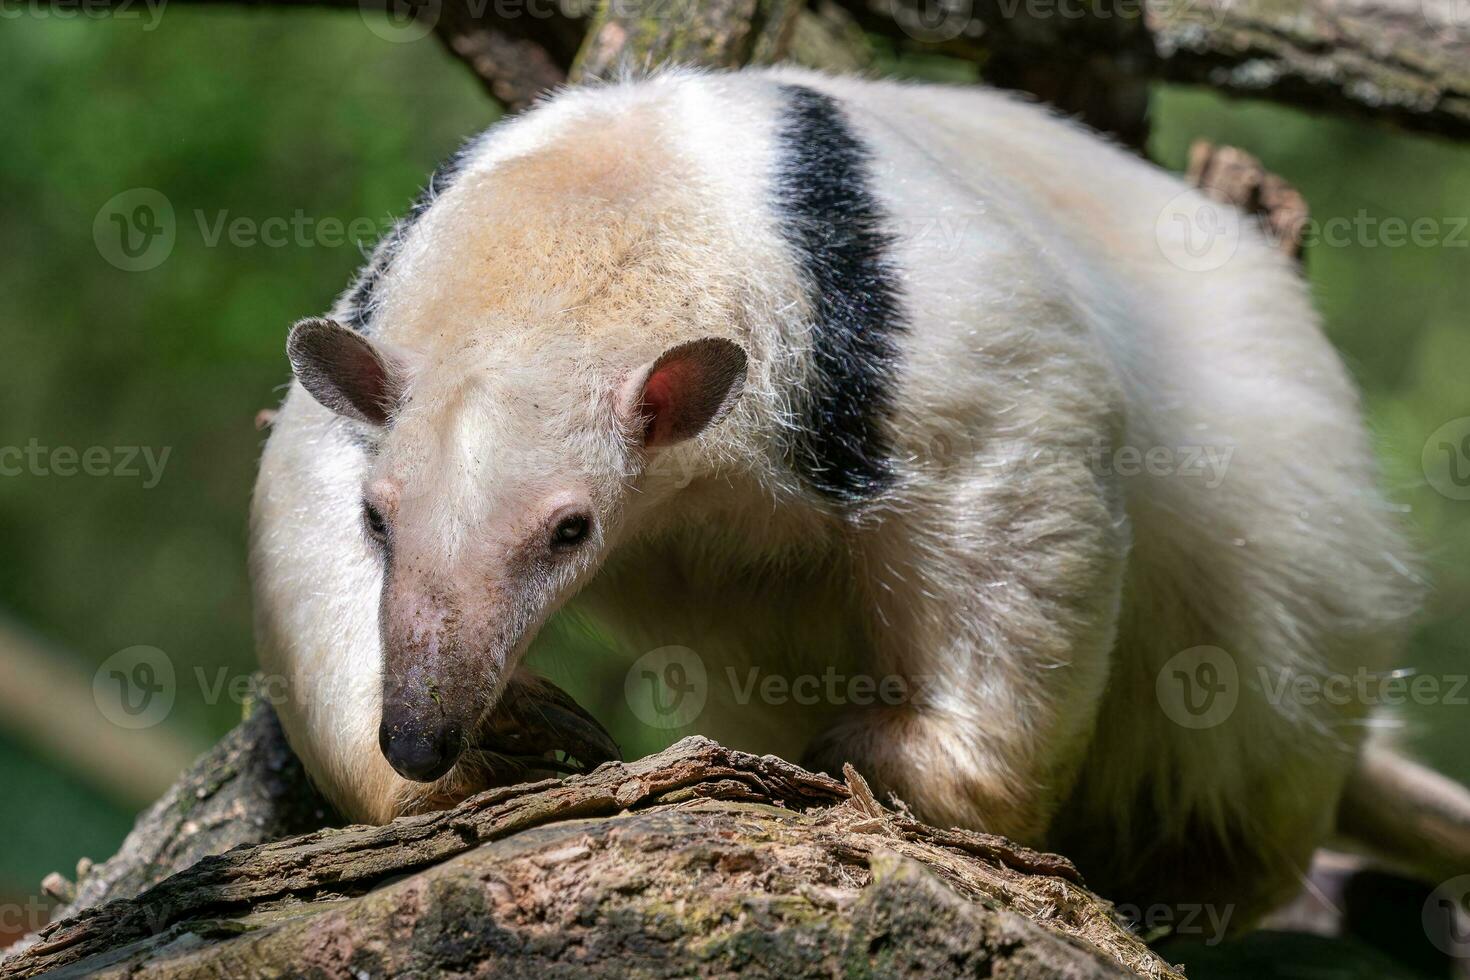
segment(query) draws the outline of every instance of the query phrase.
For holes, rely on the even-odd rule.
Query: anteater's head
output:
[[[500,344],[491,355],[473,340],[420,347],[374,340],[331,320],[313,319],[296,325],[287,348],[298,381],[320,404],[350,421],[368,448],[370,462],[360,490],[361,534],[382,559],[383,579],[379,618],[384,667],[379,745],[394,770],[411,781],[436,781],[453,767],[541,624],[601,566],[620,529],[626,502],[652,459],[665,449],[696,435],[731,410],[747,372],[743,348],[729,340],[711,337],[670,344],[637,364],[600,359],[585,339],[529,333],[523,346]]]

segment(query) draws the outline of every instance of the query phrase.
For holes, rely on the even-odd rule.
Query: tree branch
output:
[[[1055,0],[841,0],[867,29],[885,35],[903,50],[936,51],[981,63],[988,81],[1033,92],[1105,130],[1118,132],[1137,146],[1138,116],[1147,82],[1159,80],[1201,84],[1233,94],[1267,98],[1303,107],[1384,119],[1412,128],[1462,138],[1470,137],[1470,19],[1459,0],[1103,0],[1097,3]]]
[[[1470,136],[1470,19],[1461,0],[929,0],[822,0],[806,11],[801,0],[615,0],[589,17],[578,4],[528,0],[186,0],[190,3],[334,7],[416,13],[501,101],[516,110],[569,77],[579,56],[581,74],[605,75],[617,66],[643,68],[674,62],[726,67],[789,58],[805,64],[850,71],[872,61],[868,43],[854,25],[904,51],[944,55],[977,63],[985,81],[1028,91],[1139,147],[1144,143],[1149,83],[1160,80],[1190,83],[1304,107],[1367,116],[1462,139]],[[92,9],[123,0],[94,0]]]
[[[447,811],[403,819],[382,827],[348,827],[230,851],[194,865],[137,896],[88,909],[44,929],[28,948],[2,963],[7,976],[26,977],[57,969],[102,976],[232,976],[318,969],[328,974],[475,971],[524,975],[576,969],[594,975],[727,973],[826,978],[847,968],[943,977],[998,971],[1021,980],[1181,976],[1114,920],[1110,907],[1083,888],[1069,862],[987,835],[931,828],[880,805],[855,773],[843,784],[772,757],[756,757],[695,737],[635,763],[607,763],[590,774],[485,792]]]
[[[615,2],[603,5],[591,24],[572,74],[574,79],[614,77],[621,71],[651,69],[663,64],[686,64],[731,68],[747,64],[769,64],[784,58],[803,4],[800,0],[666,0],[656,3]]]

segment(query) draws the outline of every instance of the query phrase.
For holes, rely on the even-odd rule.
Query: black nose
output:
[[[408,779],[421,782],[431,782],[441,777],[454,766],[463,748],[462,734],[458,726],[448,726],[439,730],[424,730],[415,726],[392,724],[386,721],[380,727],[380,747],[386,759],[399,774]]]

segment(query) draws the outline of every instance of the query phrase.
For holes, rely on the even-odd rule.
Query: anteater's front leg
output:
[[[1113,644],[1127,532],[1099,494],[1097,482],[1079,463],[1060,462],[1045,480],[1045,495],[999,486],[968,487],[942,507],[886,520],[863,537],[860,550],[880,674],[904,678],[901,703],[891,703],[898,684],[878,685],[878,703],[859,708],[813,742],[805,758],[813,766],[836,774],[849,761],[881,792],[894,792],[926,821],[1002,834],[1025,843],[1039,843],[1077,775],[1097,715]]]

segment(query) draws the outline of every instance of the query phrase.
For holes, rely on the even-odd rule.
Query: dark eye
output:
[[[552,536],[552,546],[557,549],[574,547],[585,540],[590,530],[590,520],[585,516],[577,515],[563,519],[556,527]]]
[[[371,503],[364,501],[363,506],[364,523],[370,536],[375,540],[381,543],[385,543],[388,535],[388,529],[385,519],[379,510]]]

